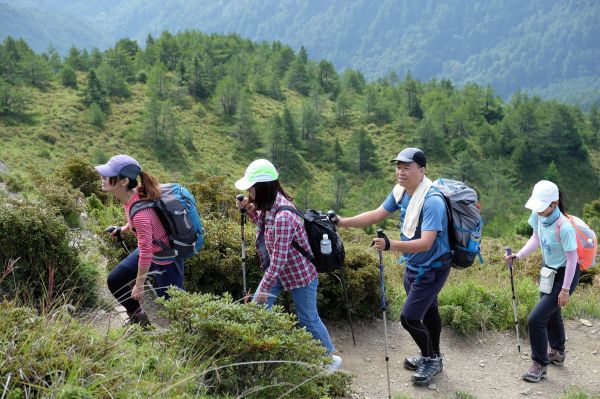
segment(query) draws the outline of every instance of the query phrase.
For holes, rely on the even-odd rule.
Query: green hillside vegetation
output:
[[[519,249],[527,238],[525,200],[533,183],[544,176],[559,182],[574,206],[596,229],[600,228],[600,202],[597,198],[600,136],[600,112],[595,106],[585,113],[576,107],[517,93],[507,104],[490,88],[470,84],[459,90],[449,80],[421,82],[408,74],[402,78],[392,74],[370,83],[356,69],[338,73],[329,61],[312,61],[304,49],[296,52],[283,43],[255,43],[235,35],[206,35],[195,30],[147,38],[145,49],[125,38],[106,51],[86,52],[73,47],[64,59],[55,52],[37,54],[24,40],[7,38],[0,47],[0,283],[0,349],[0,375],[11,376],[5,383],[6,397],[128,397],[134,392],[162,397],[281,397],[348,397],[351,377],[343,373],[322,374],[327,359],[320,344],[295,325],[295,319],[278,307],[274,312],[241,301],[239,214],[233,206],[235,181],[253,158],[268,157],[278,166],[285,187],[291,189],[299,207],[332,208],[344,215],[378,206],[394,184],[393,168],[388,161],[404,146],[419,145],[429,154],[428,175],[463,179],[480,191],[486,225],[483,244],[484,264],[453,273],[439,300],[443,323],[466,335],[481,329],[514,328],[508,273],[500,254],[506,245]],[[104,261],[110,270],[125,253],[103,231],[106,226],[123,222],[122,207],[102,193],[92,165],[103,162],[116,153],[130,153],[161,181],[184,182],[196,196],[206,229],[206,243],[201,254],[187,261],[185,289],[164,305],[169,328],[151,335],[125,329],[110,330],[102,337],[89,329],[84,313],[115,306],[98,298]],[[368,246],[372,231],[344,231],[349,306],[355,320],[379,316],[379,270],[376,255]],[[518,316],[522,327],[539,294],[533,281],[541,261],[538,253],[520,264],[515,279],[519,299]],[[584,282],[563,313],[567,317],[599,317],[597,270],[585,275]],[[321,274],[319,289],[319,313],[329,320],[343,320],[347,314],[337,275]],[[390,319],[398,319],[404,297],[397,254],[386,254],[386,291]],[[247,228],[249,286],[255,288],[260,277],[251,228]],[[396,230],[395,219],[383,224],[391,235]]]
[[[0,48],[0,109],[3,146],[0,158],[12,174],[54,170],[70,155],[75,154],[99,164],[115,153],[126,152],[140,159],[146,169],[166,180],[190,179],[194,172],[223,175],[231,184],[254,157],[269,157],[281,171],[284,184],[292,189],[300,207],[331,208],[344,215],[379,205],[395,180],[388,161],[403,147],[413,145],[423,148],[429,156],[429,175],[451,177],[466,181],[480,192],[488,234],[499,236],[515,219],[524,220],[523,204],[533,182],[548,176],[560,183],[574,212],[581,213],[583,205],[597,199],[600,138],[600,115],[596,106],[586,113],[574,107],[518,93],[506,104],[491,88],[470,84],[460,89],[447,79],[422,82],[408,74],[401,79],[394,74],[367,83],[360,71],[348,69],[339,74],[328,61],[311,61],[303,47],[298,53],[282,43],[255,43],[235,35],[207,35],[193,30],[173,35],[165,32],[158,38],[148,37],[145,49],[125,38],[104,52],[72,49],[63,60],[55,52],[35,53],[24,40],[7,38]]]
[[[328,1],[306,0],[282,3],[270,0],[237,3],[233,5],[228,1],[132,0],[127,2],[91,0],[77,0],[66,3],[59,0],[4,0],[16,8],[72,16],[76,26],[83,20],[115,41],[125,37],[143,41],[148,33],[158,35],[164,30],[175,32],[187,29],[199,29],[211,33],[236,33],[254,40],[281,40],[297,50],[303,45],[316,59],[327,58],[338,68],[357,68],[369,79],[377,79],[394,70],[401,76],[409,71],[423,81],[435,77],[448,78],[460,86],[470,82],[489,84],[506,100],[514,91],[541,88],[536,92],[545,98],[568,99],[587,106],[600,100],[600,87],[598,83],[600,50],[598,46],[600,5],[597,1],[552,1],[536,0],[525,3],[514,0],[488,1],[459,0],[443,3],[433,0],[417,2],[398,0],[375,3],[365,0],[349,2],[341,0]],[[574,86],[568,83],[576,78],[586,80],[589,85],[573,96]],[[70,42],[79,47],[106,47],[99,40],[91,46],[83,37]],[[6,30],[13,38],[21,35],[31,41],[29,31],[24,30]],[[56,41],[56,36],[47,36],[47,43]],[[38,51],[45,50],[46,46],[34,47]]]

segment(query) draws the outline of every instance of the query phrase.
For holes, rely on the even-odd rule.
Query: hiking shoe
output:
[[[424,359],[422,356],[415,356],[413,357],[409,357],[405,358],[404,363],[404,368],[408,370],[416,371],[418,368],[422,363]]]
[[[138,324],[142,327],[146,328],[151,326],[151,324],[147,314],[142,311],[137,311],[131,315],[128,311],[129,319],[123,324],[126,326],[134,324]]]
[[[342,358],[340,356],[336,355],[331,355],[332,360],[327,369],[328,372],[334,372],[338,370],[341,366],[342,362]]]
[[[429,384],[432,378],[436,375],[442,372],[443,366],[442,359],[439,357],[434,357],[436,358],[423,359],[421,363],[414,374],[412,375],[411,379],[414,384],[421,385]]]
[[[523,374],[522,378],[526,381],[536,383],[546,376],[547,371],[545,366],[543,366],[534,361],[526,373]]]
[[[563,351],[562,354],[559,350],[551,349],[548,354],[548,358],[549,362],[557,366],[563,366],[566,355],[566,352]]]

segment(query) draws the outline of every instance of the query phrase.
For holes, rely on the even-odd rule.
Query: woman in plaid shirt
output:
[[[316,299],[318,283],[318,275],[314,265],[290,244],[295,241],[308,252],[312,253],[302,219],[294,213],[287,210],[276,212],[280,206],[293,206],[291,199],[282,188],[278,179],[278,173],[272,163],[260,158],[249,165],[244,176],[234,184],[238,190],[248,190],[248,196],[242,201],[237,201],[237,207],[245,209],[248,215],[256,225],[256,244],[264,274],[253,298],[256,303],[265,304],[270,308],[275,302],[282,290],[290,291],[297,313],[299,324],[304,327],[318,340],[324,345],[328,353],[332,353],[334,349],[328,331],[318,315]],[[332,354],[332,362],[328,369],[334,371],[340,367],[342,359],[338,356]]]

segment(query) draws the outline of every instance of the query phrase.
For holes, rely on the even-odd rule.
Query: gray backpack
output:
[[[470,267],[474,262],[476,256],[479,257],[481,263],[483,263],[483,259],[480,252],[480,247],[483,225],[477,193],[471,188],[462,182],[454,180],[441,178],[433,182],[431,195],[435,195],[436,191],[444,198],[448,214],[449,240],[453,255],[453,266],[460,269]]]

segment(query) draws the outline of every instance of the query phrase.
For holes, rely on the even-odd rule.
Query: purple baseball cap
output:
[[[132,180],[136,179],[141,172],[141,168],[138,162],[133,158],[127,155],[119,154],[111,157],[107,163],[103,165],[99,165],[95,167],[96,171],[101,175],[107,177],[112,177],[119,176],[126,177]]]

